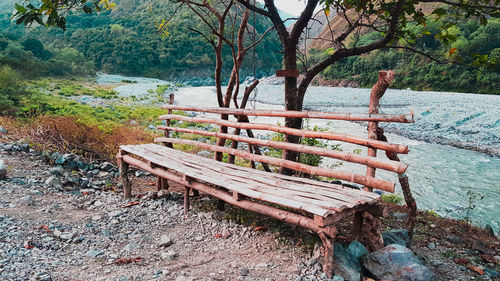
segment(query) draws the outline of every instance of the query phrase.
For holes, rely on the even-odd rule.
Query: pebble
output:
[[[429,243],[427,247],[432,250],[436,249],[436,244],[432,242],[430,243]]]
[[[240,275],[243,276],[248,276],[248,275],[250,271],[248,268],[244,267],[243,267],[241,268],[240,269]]]
[[[162,247],[167,247],[173,244],[173,243],[172,239],[168,236],[166,235],[162,235],[160,239],[160,241],[159,246]]]
[[[178,253],[172,250],[171,250],[167,252],[162,252],[161,254],[161,258],[164,260],[168,261],[172,261],[174,260],[178,257]]]
[[[93,249],[89,250],[88,250],[85,255],[89,257],[96,258],[98,256],[103,255],[103,252],[102,251],[98,251]]]

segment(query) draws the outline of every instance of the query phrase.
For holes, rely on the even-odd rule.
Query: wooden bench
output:
[[[413,115],[343,114],[324,112],[303,112],[208,108],[173,105],[164,105],[169,114],[160,117],[167,124],[158,128],[165,131],[165,136],[155,139],[160,144],[122,145],[117,156],[125,197],[131,197],[131,187],[127,174],[129,165],[145,170],[158,177],[158,189],[168,189],[168,179],[185,187],[184,211],[189,211],[189,199],[191,190],[204,193],[236,206],[309,229],[318,234],[324,245],[324,271],[330,276],[333,269],[333,245],[337,232],[335,223],[349,216],[353,217],[353,238],[358,240],[365,238],[368,250],[373,251],[383,247],[380,218],[384,211],[378,206],[380,195],[370,191],[374,188],[389,192],[394,192],[395,183],[374,177],[376,169],[382,169],[400,174],[404,173],[408,166],[399,162],[374,157],[374,151],[383,150],[393,153],[408,153],[408,146],[385,142],[370,137],[366,138],[331,132],[293,129],[267,123],[249,122],[248,116],[283,117],[296,117],[331,120],[366,121],[375,129],[379,122],[413,122]],[[263,155],[261,148],[266,147],[312,154],[367,166],[367,174],[363,175],[341,170],[313,166]],[[253,135],[256,130],[268,132],[289,134],[301,137],[340,141],[367,147],[371,156],[366,156],[323,148],[257,138]],[[258,162],[268,171],[270,165],[288,168],[311,176],[332,178],[365,186],[365,190],[360,190],[349,188],[342,184],[334,184],[302,177],[288,176],[233,164],[235,156],[247,160],[252,167],[256,167]],[[214,152],[219,159],[222,154],[227,154],[229,164],[175,149],[174,145],[186,145]],[[173,131],[176,135],[187,134],[194,134],[198,136],[230,140],[231,146],[219,146],[208,142],[173,137]],[[223,117],[225,118],[191,117],[184,115],[172,114],[173,110],[201,112]],[[208,124],[222,128],[220,131],[204,130],[196,127],[176,126],[172,120],[178,125],[186,122]],[[227,127],[236,128],[234,134],[227,133]],[[247,136],[240,135],[241,130],[247,130]],[[227,116],[234,116],[235,120],[231,121]],[[244,146],[236,142],[248,144]]]

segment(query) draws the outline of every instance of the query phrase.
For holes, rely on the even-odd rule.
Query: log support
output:
[[[363,212],[359,211],[354,214],[353,222],[352,235],[352,239],[357,241],[361,242],[362,238],[362,234],[363,218]]]
[[[380,217],[365,211],[363,213],[363,217],[365,221],[364,229],[364,234],[366,238],[367,249],[371,252],[376,251],[384,247],[382,235],[382,225]]]
[[[185,190],[184,203],[184,214],[186,217],[189,210],[190,206],[190,200],[189,196],[190,194],[191,188],[185,186]]]
[[[124,198],[128,199],[132,197],[131,186],[128,176],[129,164],[127,163],[123,160],[123,156],[125,152],[120,150],[116,158],[118,163],[119,169],[120,178],[123,186],[124,194]]]
[[[318,234],[323,244],[323,255],[324,259],[323,264],[323,270],[327,275],[330,279],[333,275],[334,255],[334,245],[336,233],[336,228],[332,226],[330,226],[327,232],[327,233],[320,231]]]

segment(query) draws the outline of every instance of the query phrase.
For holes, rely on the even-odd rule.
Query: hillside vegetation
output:
[[[175,80],[183,80],[195,77],[208,78],[212,76],[215,61],[212,47],[198,34],[187,29],[192,28],[206,32],[206,28],[202,21],[186,9],[181,8],[170,21],[167,28],[169,34],[163,38],[156,25],[172,15],[176,5],[160,0],[119,0],[115,9],[98,14],[87,15],[80,13],[72,13],[67,18],[67,31],[42,27],[27,28],[13,24],[10,20],[12,5],[2,4],[8,7],[1,10],[0,21],[0,29],[4,38],[20,43],[30,39],[35,39],[41,42],[44,49],[49,51],[70,48],[81,54],[100,71],[136,76],[144,76]],[[280,65],[282,59],[277,41],[274,34],[270,34],[255,50],[255,67],[258,76],[271,75]],[[253,75],[252,52],[250,52],[244,64],[242,77]],[[269,26],[269,22],[258,15],[254,23],[258,33],[263,33]],[[224,51],[225,71],[230,72],[232,57],[230,51],[227,47]],[[39,54],[41,59],[49,60],[55,56]],[[211,79],[202,79],[206,84]],[[252,19],[249,25],[254,25]],[[11,65],[13,62],[3,62]],[[17,70],[19,66],[13,65]]]
[[[416,90],[451,91],[490,94],[500,94],[500,36],[500,20],[491,18],[485,27],[472,21],[457,24],[457,26],[444,30],[439,30],[439,25],[430,15],[425,27],[413,26],[414,32],[424,34],[407,45],[426,53],[439,60],[439,62],[411,51],[399,49],[384,49],[375,51],[367,55],[346,58],[329,67],[321,74],[324,79],[346,80],[354,83],[362,87],[371,87],[376,81],[378,71],[382,69],[394,69],[399,78],[390,86],[396,88],[410,88]],[[312,62],[317,61],[326,56],[329,49],[327,44],[320,44],[315,41],[308,53]],[[362,45],[379,40],[382,36],[377,32],[367,32],[357,41]],[[435,37],[444,35],[449,37],[450,41],[447,45]],[[449,60],[453,60],[457,63],[445,63]],[[331,24],[335,28],[335,18]]]

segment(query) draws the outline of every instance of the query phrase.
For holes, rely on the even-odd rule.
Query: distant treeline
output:
[[[115,9],[99,14],[88,15],[77,13],[70,14],[67,18],[67,31],[39,27],[26,28],[14,25],[10,20],[11,13],[6,9],[0,17],[0,29],[6,38],[21,43],[29,39],[35,39],[42,43],[46,51],[60,50],[69,47],[78,51],[100,71],[127,75],[155,77],[167,79],[199,77],[212,77],[215,61],[212,48],[199,34],[188,30],[188,26],[204,32],[208,29],[193,13],[186,9],[180,9],[167,25],[168,36],[163,38],[156,25],[173,14],[176,5],[170,2],[167,6],[163,0],[144,1],[140,0],[120,0]],[[255,68],[259,77],[269,75],[280,67],[282,59],[279,42],[274,34],[270,34],[255,50]],[[241,76],[253,75],[252,52],[248,52]],[[257,15],[255,25],[258,33],[263,33],[270,25],[269,21]],[[224,49],[225,74],[230,72],[232,58],[229,48]],[[32,54],[43,59],[49,59],[48,51],[43,54]],[[254,23],[252,18],[250,25]]]
[[[390,87],[403,88],[410,88],[416,90],[451,91],[490,94],[500,94],[500,20],[491,18],[485,27],[473,22],[462,23],[446,31],[449,36],[460,36],[458,40],[448,45],[443,45],[439,40],[435,39],[435,35],[443,31],[438,29],[439,25],[431,20],[427,21],[426,32],[423,36],[415,38],[415,48],[430,53],[436,58],[443,61],[450,59],[459,60],[460,64],[442,64],[420,55],[409,51],[397,49],[379,50],[364,56],[346,58],[331,66],[322,75],[327,79],[343,79],[357,82],[362,87],[371,87],[376,81],[378,71],[382,69],[394,69],[397,73],[396,80]],[[380,33],[373,32],[364,36],[359,40],[368,42],[380,39]],[[317,60],[324,55],[324,51],[316,50],[311,50],[311,56]],[[490,54],[487,58],[485,54]]]

